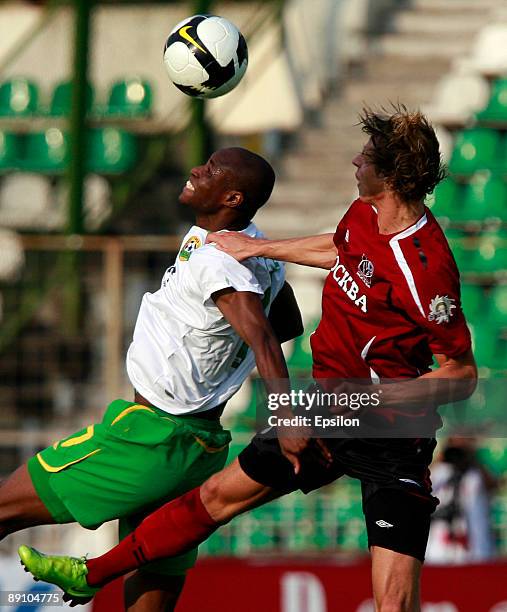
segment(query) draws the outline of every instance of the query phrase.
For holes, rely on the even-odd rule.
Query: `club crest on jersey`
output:
[[[179,254],[179,261],[188,261],[192,253],[197,249],[202,246],[202,242],[198,236],[192,236],[186,241]]]
[[[374,266],[372,262],[368,259],[366,255],[363,254],[360,263],[359,262],[357,273],[360,279],[365,283],[367,287],[371,287],[371,284],[374,271]]]
[[[451,311],[457,307],[452,303],[456,300],[447,296],[442,296],[436,295],[430,302],[428,320],[431,321],[436,321],[437,324],[445,323],[449,322],[454,313]]]

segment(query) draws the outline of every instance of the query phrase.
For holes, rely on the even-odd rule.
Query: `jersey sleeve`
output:
[[[238,291],[247,291],[262,295],[263,291],[258,281],[252,271],[227,254],[210,245],[206,245],[193,253],[189,261],[189,271],[194,282],[192,289],[204,303],[210,298],[212,294],[223,289],[232,288]]]
[[[461,306],[459,276],[458,270],[450,252],[442,252],[434,258],[433,262],[426,261],[425,265],[409,251],[398,247],[397,262],[401,272],[398,276],[398,281],[393,287],[392,301],[393,306],[403,311],[427,332],[429,346],[434,354],[443,354],[451,358],[459,356],[471,348],[471,336]]]
[[[337,248],[343,243],[348,241],[347,226],[351,216],[354,216],[350,213],[355,210],[357,215],[357,211],[358,207],[357,204],[357,200],[351,204],[349,208],[345,213],[339,223],[336,229],[335,233],[333,237],[333,242]]]

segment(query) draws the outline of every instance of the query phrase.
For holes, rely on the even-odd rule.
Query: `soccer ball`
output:
[[[246,42],[240,31],[229,21],[222,17],[210,15],[195,15],[178,23],[169,35],[164,48],[164,62],[170,78],[175,85],[186,94],[194,97],[211,98],[220,96],[232,90],[239,82],[246,71],[248,60],[248,52]]]

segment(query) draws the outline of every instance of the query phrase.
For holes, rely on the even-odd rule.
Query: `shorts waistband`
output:
[[[136,393],[136,402],[130,402],[134,405],[142,405],[149,408],[160,417],[173,419],[183,425],[186,424],[186,425],[209,431],[216,431],[223,430],[220,420],[220,415],[223,410],[225,403],[212,410],[217,411],[217,415],[216,418],[209,418],[183,414],[184,415],[175,415],[167,411],[161,409],[155,406],[143,398],[140,394]]]

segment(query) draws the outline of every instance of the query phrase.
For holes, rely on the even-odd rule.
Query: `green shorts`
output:
[[[201,484],[225,465],[231,435],[216,421],[191,417],[177,417],[157,409],[121,400],[115,400],[108,407],[101,423],[91,425],[71,436],[48,447],[29,460],[28,469],[37,493],[57,523],[77,522],[88,529],[94,529],[107,521],[120,518],[120,537],[126,537],[148,513]],[[196,549],[184,555],[152,564],[147,569],[159,573],[182,574],[195,563],[198,554]]]

